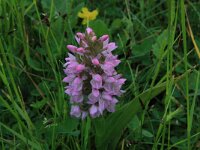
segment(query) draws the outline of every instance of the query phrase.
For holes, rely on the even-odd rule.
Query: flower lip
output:
[[[82,111],[82,114],[81,119],[83,120],[87,117],[88,113],[84,111]]]
[[[127,79],[119,79],[118,82],[120,84],[124,84],[126,80]]]
[[[75,77],[74,75],[69,75],[63,79],[63,82],[70,83],[68,82],[72,82]]]
[[[111,83],[116,81],[114,77],[109,77],[104,81],[110,83]]]
[[[73,97],[72,95],[70,99],[72,103],[81,103],[83,100],[83,96],[81,95],[73,95]]]
[[[117,48],[116,44],[113,42],[112,42],[108,44],[103,48],[106,50],[109,52],[110,52]]]
[[[89,109],[91,117],[94,118],[100,115],[100,111],[99,113],[97,106],[93,105],[90,107],[90,111]]]
[[[96,97],[98,97],[100,93],[98,89],[92,89],[92,94]]]
[[[96,81],[102,81],[102,77],[98,74],[94,74],[96,75],[93,75],[93,79]]]
[[[85,69],[85,65],[81,64],[80,64],[76,66],[76,71],[81,72]]]

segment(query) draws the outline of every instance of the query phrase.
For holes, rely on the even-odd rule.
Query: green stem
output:
[[[186,33],[185,17],[185,11],[184,0],[182,0],[180,1],[181,11],[181,23],[182,33],[183,41],[184,57],[184,61],[185,71],[187,71],[187,48]],[[190,123],[190,109],[189,94],[188,76],[187,74],[186,76],[185,85],[186,91],[186,95],[187,111],[187,138],[188,150],[190,150],[190,128],[191,130]]]

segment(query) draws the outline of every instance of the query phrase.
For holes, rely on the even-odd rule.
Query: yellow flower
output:
[[[78,13],[78,17],[79,17],[83,19],[82,24],[86,24],[91,20],[95,20],[97,15],[98,15],[98,10],[94,10],[90,12],[87,7],[83,7],[81,11],[81,12]]]

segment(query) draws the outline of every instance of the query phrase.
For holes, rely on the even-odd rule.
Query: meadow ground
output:
[[[200,149],[200,60],[200,0],[194,0],[123,0],[104,0],[98,1],[88,0],[0,0],[0,146],[0,150],[47,149],[86,150],[90,149],[107,150],[117,149],[126,150],[130,149],[141,150],[153,149],[189,150]],[[87,26],[91,27],[98,37],[108,33],[111,41],[116,42],[118,48],[113,52],[122,61],[116,69],[127,80],[122,87],[126,92],[119,97],[115,113],[106,113],[95,119],[88,117],[84,120],[74,118],[69,115],[70,109],[69,96],[64,93],[66,84],[62,81],[65,76],[63,65],[68,52],[66,45],[70,44],[77,45],[74,37],[77,32],[84,32]],[[78,14],[84,6],[91,11],[96,10],[96,17],[94,14],[84,21],[84,17],[80,18]]]

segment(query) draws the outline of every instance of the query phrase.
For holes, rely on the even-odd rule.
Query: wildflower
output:
[[[117,58],[117,56],[112,54],[112,51],[117,48],[114,42],[109,43],[109,35],[104,35],[98,39],[95,34],[91,28],[87,28],[85,33],[77,33],[75,38],[79,45],[78,47],[73,45],[67,45],[67,49],[74,54],[68,53],[64,67],[65,67],[64,71],[67,76],[63,80],[63,82],[67,83],[65,93],[69,95],[70,97],[71,108],[70,115],[79,118],[83,119],[89,115],[90,117],[95,118],[101,116],[105,111],[110,112],[114,112],[116,103],[118,102],[117,97],[124,93],[121,89],[122,85],[125,83],[126,79],[122,78],[122,75],[116,73],[115,67],[121,62]]]
[[[82,23],[83,25],[86,24],[91,20],[95,20],[97,15],[98,15],[98,11],[96,10],[94,10],[90,12],[88,9],[89,8],[83,7],[81,11],[81,12],[78,13],[78,17],[82,18],[83,19]]]

